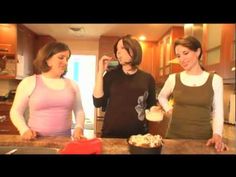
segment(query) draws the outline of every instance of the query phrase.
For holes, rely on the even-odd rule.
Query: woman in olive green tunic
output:
[[[181,66],[183,67],[184,71],[176,74],[171,74],[168,78],[158,97],[160,103],[167,114],[172,115],[172,119],[167,134],[167,138],[180,139],[204,139],[208,140],[206,145],[215,145],[216,151],[222,151],[228,148],[222,141],[223,123],[223,83],[222,78],[218,75],[204,71],[204,69],[199,63],[202,53],[202,48],[200,42],[195,38],[191,36],[185,36],[187,37],[180,38],[175,41],[174,46],[175,53]],[[168,104],[168,97],[172,94],[174,101],[173,107]]]

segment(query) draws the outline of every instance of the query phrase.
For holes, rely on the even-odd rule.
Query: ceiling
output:
[[[172,26],[183,26],[183,24],[102,24],[98,23],[100,24],[23,24],[27,27],[36,33],[40,35],[49,35],[53,37],[57,40],[95,40],[99,39],[100,36],[123,36],[127,34],[131,34],[135,37],[139,37],[141,35],[145,35],[147,41],[156,41],[161,38],[163,34],[169,30]],[[71,28],[75,29],[74,30],[74,31],[70,29]]]

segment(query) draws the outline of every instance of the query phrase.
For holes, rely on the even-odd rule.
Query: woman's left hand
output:
[[[208,140],[206,144],[207,146],[214,145],[215,148],[217,152],[227,151],[229,149],[227,145],[222,141],[222,137],[220,135],[216,134],[214,134],[211,139]]]
[[[76,128],[75,129],[72,136],[74,140],[85,139],[87,138],[83,135],[83,129],[79,127],[78,127]]]

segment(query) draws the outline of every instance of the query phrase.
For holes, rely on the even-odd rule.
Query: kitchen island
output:
[[[163,146],[161,154],[236,154],[236,145],[234,141],[232,141],[225,139],[224,141],[229,147],[229,151],[217,153],[213,147],[214,146],[208,147],[206,147],[206,140],[180,140],[164,139],[164,146]],[[62,149],[71,139],[68,137],[40,137],[35,140],[29,141],[23,141],[19,135],[0,135],[0,145],[1,147],[6,146],[14,146],[25,147],[23,146],[32,147],[40,147],[55,148]],[[103,138],[102,141],[102,154],[130,154],[129,151],[127,141],[126,139],[107,138]]]

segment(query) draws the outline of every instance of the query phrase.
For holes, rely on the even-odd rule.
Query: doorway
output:
[[[71,56],[68,63],[68,70],[65,76],[67,78],[74,80],[78,85],[80,90],[83,108],[85,113],[85,129],[88,130],[94,130],[95,110],[92,98],[94,84],[95,84],[96,61],[96,55],[71,55]],[[73,123],[74,121],[75,120],[73,116]]]

